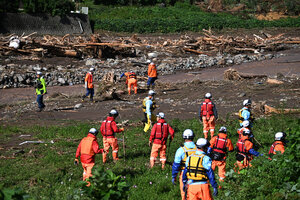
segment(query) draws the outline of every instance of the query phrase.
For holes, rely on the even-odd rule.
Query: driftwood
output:
[[[265,104],[264,107],[264,113],[266,114],[275,113],[279,113],[284,114],[293,113],[295,114],[300,113],[300,109],[277,109],[273,107],[269,106]]]
[[[198,51],[193,49],[187,48],[183,48],[184,51],[186,51],[198,54],[203,54],[208,55],[208,54],[201,51]]]
[[[264,75],[258,75],[246,74],[242,74],[240,73],[236,70],[232,68],[227,69],[229,70],[224,71],[224,80],[239,80],[255,78],[265,78],[268,76]]]

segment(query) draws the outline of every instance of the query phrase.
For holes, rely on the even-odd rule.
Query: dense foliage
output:
[[[152,169],[148,168],[150,149],[147,145],[150,136],[143,133],[143,127],[125,127],[126,163],[123,158],[122,140],[118,140],[120,148],[119,154],[121,160],[115,163],[109,157],[109,162],[103,166],[101,155],[97,155],[92,188],[102,188],[94,191],[81,189],[82,167],[73,165],[77,145],[91,127],[99,128],[99,124],[80,124],[66,121],[67,126],[52,126],[45,127],[37,126],[21,127],[0,125],[0,141],[8,141],[17,135],[24,134],[33,134],[32,140],[41,140],[47,142],[43,144],[24,146],[24,153],[18,153],[13,148],[1,153],[1,156],[10,156],[15,153],[15,159],[6,159],[0,166],[0,179],[6,188],[22,187],[34,199],[88,199],[100,195],[119,195],[126,194],[129,185],[128,199],[145,199],[149,200],[164,199],[180,199],[179,185],[173,186],[171,182],[171,167],[167,167],[163,172],[158,164]],[[239,175],[233,171],[235,160],[235,153],[229,153],[227,163],[227,178],[216,199],[268,199],[266,200],[298,199],[300,191],[299,167],[300,153],[300,119],[294,116],[277,116],[257,120],[253,129],[256,139],[263,145],[258,151],[265,154],[266,156],[255,158],[252,163],[253,167],[244,173]],[[167,162],[173,162],[175,152],[182,142],[181,134],[187,128],[193,129],[197,138],[202,137],[202,126],[196,119],[183,121],[175,119],[169,122],[175,130],[175,138],[167,150]],[[284,155],[274,156],[272,161],[268,160],[266,155],[274,139],[274,134],[279,131],[286,131],[289,142]],[[225,125],[230,133],[230,137],[235,145],[238,138],[236,132],[238,125],[237,120],[227,120],[225,122],[218,124],[216,128]],[[100,146],[102,146],[101,135],[98,139]],[[54,139],[54,144],[46,143]],[[105,194],[100,192],[106,190]]]
[[[289,18],[272,21],[261,21],[253,18],[245,19],[240,18],[240,17],[225,13],[209,13],[201,11],[199,8],[185,4],[181,4],[177,3],[175,6],[163,7],[156,6],[152,7],[118,7],[96,6],[90,8],[90,19],[95,22],[95,30],[99,29],[120,32],[129,32],[148,33],[159,32],[163,33],[191,31],[196,32],[200,31],[204,28],[222,29],[227,28],[252,28],[275,27],[300,27],[300,17],[296,18]]]
[[[53,15],[51,16],[59,15],[61,16],[70,13],[70,11],[75,10],[75,5],[73,1],[67,0],[22,0],[24,11],[27,13],[35,14],[38,13],[45,13]],[[0,12],[18,12],[19,6],[21,5],[19,0],[0,0]]]
[[[29,13],[47,13],[53,15],[51,16],[60,15],[60,16],[70,13],[71,10],[75,10],[75,5],[72,1],[68,0],[23,0],[25,13],[26,12]]]

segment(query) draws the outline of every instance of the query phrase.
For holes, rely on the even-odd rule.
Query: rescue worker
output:
[[[144,130],[145,134],[150,128],[152,124],[153,122],[154,124],[156,120],[154,115],[152,114],[156,107],[156,103],[154,99],[154,95],[157,94],[152,90],[151,89],[148,93],[148,97],[144,98],[143,103],[143,109],[145,120],[144,118],[145,125]]]
[[[155,85],[155,81],[157,78],[157,70],[156,66],[152,61],[148,66],[148,76],[147,87],[148,91],[150,89],[150,85],[152,85],[152,89],[154,89]]]
[[[244,106],[243,108],[239,110],[239,120],[241,128],[242,126],[242,122],[246,120],[248,120],[250,123],[249,127],[252,127],[253,120],[254,120],[252,115],[251,112],[251,107],[252,101],[249,99],[247,99],[243,101],[243,106]]]
[[[276,155],[278,151],[279,152],[282,154],[284,153],[286,144],[286,133],[282,132],[277,132],[275,135],[275,140],[273,144],[271,146],[268,154],[271,158],[275,153]]]
[[[235,168],[238,168],[238,173],[240,173],[240,171],[248,167],[250,167],[252,166],[250,162],[253,160],[253,155],[257,157],[259,156],[263,156],[263,154],[261,154],[253,149],[253,144],[250,140],[250,136],[251,134],[250,130],[246,129],[245,129],[242,134],[242,137],[241,137],[236,144],[236,148],[237,152],[236,157],[237,160],[235,164]]]
[[[212,168],[214,171],[216,167],[218,167],[218,171],[219,179],[220,182],[223,182],[225,178],[226,168],[226,157],[227,151],[231,152],[234,150],[232,142],[228,137],[227,131],[226,127],[222,127],[219,129],[219,133],[218,135],[213,137],[210,142],[210,146],[209,150],[211,159],[212,159]],[[219,188],[221,188],[220,185]]]
[[[93,102],[94,92],[93,76],[93,74],[95,70],[95,68],[91,67],[93,68],[90,68],[88,73],[86,74],[85,81],[86,95],[84,95],[82,96],[82,100],[83,102],[85,98],[90,95],[90,101]]]
[[[128,93],[130,96],[131,92],[131,87],[135,88],[134,89],[134,93],[137,94],[137,78],[136,74],[132,71],[124,73],[123,72],[120,76],[121,79],[124,76],[126,76],[126,85],[128,85]]]
[[[251,123],[247,120],[246,120],[242,122],[242,128],[238,129],[237,132],[239,136],[239,139],[241,139],[242,134],[245,129],[246,129],[250,130],[251,133],[250,124]]]
[[[211,93],[206,93],[205,96],[205,101],[200,105],[199,114],[199,119],[203,124],[203,133],[206,140],[208,136],[208,132],[210,129],[211,138],[214,136],[215,122],[218,118],[218,115],[217,110],[215,105],[211,100],[212,96]]]
[[[80,158],[84,172],[83,170],[83,179],[84,181],[90,177],[92,176],[92,169],[95,164],[95,155],[101,153],[105,152],[104,151],[103,149],[99,149],[99,146],[97,141],[97,137],[98,132],[95,128],[91,128],[89,131],[88,135],[82,139],[78,146],[76,153],[74,164],[78,166],[78,158],[80,155]],[[90,182],[87,181],[87,186],[90,186]]]
[[[200,200],[198,199],[207,200],[211,200],[212,196],[210,191],[209,182],[213,188],[213,193],[215,197],[218,193],[218,186],[215,180],[214,173],[211,167],[212,165],[212,161],[210,157],[206,155],[207,150],[209,146],[209,142],[203,138],[199,138],[196,143],[197,151],[193,154],[188,157],[186,161],[185,168],[183,174],[183,181],[185,192],[187,189],[187,199],[192,200]]]
[[[101,133],[103,137],[103,144],[105,153],[104,151],[103,154],[103,163],[106,163],[107,159],[107,155],[109,151],[109,148],[112,147],[112,152],[113,160],[115,161],[119,160],[118,155],[118,151],[119,147],[117,141],[117,139],[115,135],[117,133],[123,132],[124,130],[124,128],[122,128],[118,129],[116,124],[115,119],[117,118],[118,114],[117,110],[113,109],[109,112],[109,116],[102,122],[100,129]]]
[[[36,83],[35,84],[36,92],[35,92],[37,96],[38,109],[37,112],[41,112],[45,107],[45,105],[43,101],[43,98],[46,93],[47,93],[46,89],[46,85],[44,77],[42,76],[42,72],[38,71],[36,75],[37,77]]]
[[[149,140],[149,146],[150,148],[152,144],[152,148],[150,158],[150,165],[151,169],[154,166],[155,160],[158,155],[158,151],[160,155],[160,160],[162,165],[162,169],[164,169],[166,162],[166,152],[168,136],[170,135],[170,140],[172,141],[174,137],[174,131],[170,125],[166,123],[164,119],[165,117],[164,113],[160,112],[157,116],[157,123],[153,126]]]
[[[182,179],[183,171],[185,167],[185,164],[187,157],[196,152],[197,149],[196,146],[193,141],[194,137],[194,134],[192,130],[190,129],[186,129],[183,133],[182,138],[183,136],[184,142],[184,144],[180,147],[178,148],[176,152],[174,161],[172,167],[172,182],[175,186],[176,183],[177,175],[180,171],[179,178],[180,188],[182,200],[185,200],[185,193],[183,189],[183,184]]]

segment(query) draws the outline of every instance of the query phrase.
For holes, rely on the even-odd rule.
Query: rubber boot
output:
[[[203,134],[204,134],[204,138],[207,139],[208,135],[208,132],[204,131]]]
[[[154,160],[150,160],[150,168],[154,168],[153,167],[155,163],[155,160],[153,159]]]
[[[102,154],[103,158],[103,163],[106,163],[107,159],[107,154],[102,153],[104,154]]]
[[[162,162],[162,170],[164,170],[165,166],[165,162]]]
[[[150,85],[147,85],[147,90],[150,90]]]
[[[113,152],[113,160],[116,160],[114,161],[119,160],[118,155],[118,153],[117,152]]]
[[[210,130],[211,138],[215,137],[214,136],[214,129],[212,130]]]

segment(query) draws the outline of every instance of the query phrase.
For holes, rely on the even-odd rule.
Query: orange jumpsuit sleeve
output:
[[[248,140],[246,140],[245,143],[246,150],[248,151],[253,148],[253,143]]]
[[[111,126],[112,128],[114,133],[119,133],[123,131],[119,129],[118,129],[115,121],[113,121],[111,122]]]
[[[285,150],[284,145],[280,144],[278,145],[276,145],[274,149],[276,152],[278,151],[282,152],[280,153],[283,154]]]
[[[99,149],[99,145],[97,141],[98,140],[94,140],[92,144],[92,147],[95,154],[103,153],[103,149]]]
[[[105,130],[104,124],[106,123],[102,122],[100,129],[100,131],[102,135],[103,137],[104,135],[104,130],[105,132],[104,128]]]
[[[88,80],[88,72],[85,77],[85,82],[89,81]]]
[[[227,147],[229,152],[232,152],[234,149],[232,142],[229,138],[228,140]]]
[[[152,69],[152,67],[149,63],[148,68],[148,76],[150,76]]]
[[[218,137],[214,136],[210,141],[210,145],[211,144],[210,146],[212,149],[216,141],[216,138]]]
[[[78,158],[80,156],[81,146],[81,142],[80,142],[76,151],[76,156],[74,157]]]
[[[174,138],[174,129],[170,126],[168,124],[168,132],[169,132],[171,136],[171,140],[175,139]]]
[[[150,141],[152,142],[153,139],[155,134],[157,125],[155,123],[153,127],[154,128],[152,128],[149,140]]]

